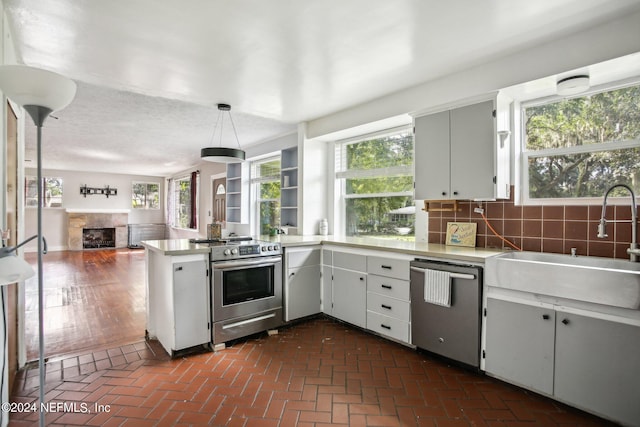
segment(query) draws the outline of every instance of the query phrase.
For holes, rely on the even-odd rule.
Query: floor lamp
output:
[[[31,117],[37,128],[37,171],[38,193],[37,224],[37,261],[39,317],[39,397],[40,405],[44,404],[45,384],[44,343],[44,323],[43,319],[44,307],[43,276],[43,266],[42,257],[44,249],[44,243],[42,229],[42,205],[43,199],[42,176],[42,125],[49,114],[65,107],[74,99],[76,91],[76,83],[64,76],[46,70],[20,65],[6,65],[0,67],[0,88],[5,96],[23,107]],[[40,426],[45,427],[45,413],[41,410],[39,416]]]

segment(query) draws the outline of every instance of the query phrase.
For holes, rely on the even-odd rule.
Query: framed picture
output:
[[[477,223],[467,223],[447,222],[446,239],[446,245],[470,247],[476,247],[476,241]]]

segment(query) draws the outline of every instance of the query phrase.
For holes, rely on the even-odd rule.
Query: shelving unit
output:
[[[239,223],[244,224],[248,223],[248,165],[244,162],[242,163],[231,163],[227,165],[227,171],[226,208],[226,214],[227,222],[232,223]]]
[[[281,151],[281,227],[298,228],[298,147],[292,147]],[[294,229],[292,234],[296,234]]]

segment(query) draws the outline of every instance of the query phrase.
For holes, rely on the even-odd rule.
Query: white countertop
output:
[[[505,252],[497,249],[474,248],[451,246],[420,242],[411,242],[389,239],[382,239],[359,237],[313,236],[281,235],[277,236],[261,236],[260,240],[281,243],[284,248],[289,247],[305,246],[321,244],[327,244],[364,249],[384,251],[406,254],[418,257],[434,258],[481,263],[487,258]],[[210,246],[190,243],[188,239],[171,239],[169,240],[152,240],[140,242],[145,248],[168,255],[185,255],[210,252]]]

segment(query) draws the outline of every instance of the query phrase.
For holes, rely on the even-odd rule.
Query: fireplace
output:
[[[124,248],[127,246],[128,228],[128,210],[106,209],[97,210],[87,209],[67,209],[68,229],[68,246],[69,250],[79,250],[97,248]],[[112,235],[98,237],[94,231],[92,236],[89,240],[89,246],[85,245],[85,239],[84,234],[85,230],[94,230],[97,229],[109,229],[114,230]],[[114,241],[109,246],[98,241]]]
[[[82,233],[82,243],[84,249],[109,248],[116,248],[115,235],[116,235],[115,228],[83,228]]]

